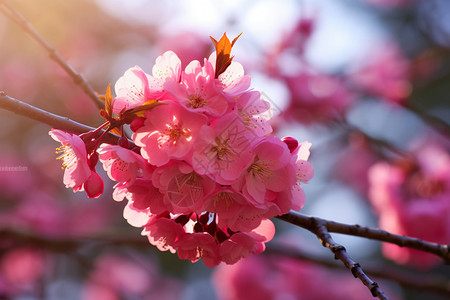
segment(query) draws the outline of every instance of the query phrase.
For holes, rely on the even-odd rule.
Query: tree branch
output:
[[[317,222],[324,223],[324,225],[329,232],[339,233],[349,235],[363,237],[370,239],[386,242],[398,245],[398,246],[411,248],[434,254],[442,258],[446,264],[450,264],[450,249],[449,245],[442,245],[421,240],[421,239],[409,237],[393,234],[384,230],[371,228],[358,225],[351,225],[325,220],[320,218],[303,215],[297,212],[291,211],[290,213],[277,217],[279,219],[306,229],[312,231],[316,223]]]
[[[377,278],[390,280],[395,282],[406,288],[429,292],[441,295],[445,297],[450,297],[450,285],[446,284],[445,280],[438,276],[428,276],[425,278],[400,269],[377,264],[377,265],[364,266],[365,273],[369,275]],[[333,269],[341,269],[342,265],[330,260],[326,260],[321,257],[306,252],[288,245],[279,243],[277,244],[268,244],[266,252],[270,255],[281,255],[305,261],[307,261]]]
[[[3,14],[9,18],[19,26],[34,39],[44,48],[49,52],[50,58],[57,62],[74,81],[78,85],[82,88],[82,89],[94,102],[99,108],[103,108],[104,104],[97,95],[93,88],[81,74],[80,74],[64,60],[58,52],[46,41],[26,19],[23,15],[22,15],[14,8],[9,4],[7,0],[0,0],[0,10]]]
[[[347,253],[345,247],[335,242],[328,231],[325,220],[316,219],[313,220],[313,225],[311,229],[308,229],[317,236],[317,237],[321,242],[323,246],[327,248],[335,255],[335,259],[339,259],[344,263],[345,267],[349,269],[352,273],[354,277],[359,279],[370,291],[374,297],[378,297],[380,299],[389,299],[379,287],[377,283],[370,279],[364,272],[361,267],[359,263],[355,262]]]
[[[94,130],[95,128],[76,122],[68,118],[53,114],[44,110],[38,108],[6,95],[3,91],[0,91],[0,108],[10,111],[14,113],[40,122],[48,125],[53,128],[62,130],[73,133],[79,134]],[[116,144],[120,137],[109,132],[104,138],[103,141],[107,143]]]

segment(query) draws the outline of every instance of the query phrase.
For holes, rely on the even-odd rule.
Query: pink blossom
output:
[[[264,251],[266,247],[264,243],[270,241],[273,237],[275,232],[275,228],[273,224],[270,220],[263,220],[259,227],[251,232],[239,232],[233,235],[222,243],[221,242],[219,251],[222,261],[228,264],[233,264],[237,262],[242,258],[244,258],[252,254],[256,255]]]
[[[136,215],[133,217],[131,216],[132,212],[127,211],[127,215],[126,219],[130,222],[131,218],[138,217],[140,216],[140,219],[149,217],[149,213],[156,214],[160,214],[167,211],[166,205],[163,201],[164,196],[153,184],[151,180],[142,178],[137,178],[135,182],[131,185],[124,183],[120,183],[116,185],[113,195],[113,199],[117,201],[121,201],[126,197],[129,201],[126,209],[135,211]]]
[[[60,159],[63,161],[64,177],[63,181],[67,188],[73,188],[74,192],[82,190],[84,184],[91,174],[91,170],[88,164],[87,155],[85,144],[78,135],[74,135],[57,129],[52,129],[49,133],[52,138],[62,144],[61,147],[57,148],[57,152],[62,154],[56,159]]]
[[[73,192],[81,191],[85,191],[90,198],[98,198],[103,192],[104,185],[102,178],[97,174],[95,170],[90,167],[85,144],[79,136],[68,133],[61,130],[52,129],[49,133],[52,138],[62,144],[61,147],[57,148],[57,153],[63,153],[57,158],[63,160],[63,168],[65,169],[63,181],[67,188],[73,188]]]
[[[128,69],[122,77],[118,79],[115,85],[115,92],[117,96],[114,100],[113,108],[115,113],[118,113],[124,109],[130,109],[139,106],[152,99],[150,92],[148,76],[139,66],[135,66],[135,67]]]
[[[216,81],[216,85],[227,95],[231,97],[235,97],[240,95],[246,92],[250,88],[251,80],[250,76],[243,74],[245,74],[243,66],[238,62],[232,61],[225,71],[219,75]],[[216,54],[214,51],[210,56],[208,60],[214,68],[215,73],[216,59]]]
[[[219,248],[214,238],[208,233],[203,232],[201,233],[193,233],[185,236],[181,239],[177,241],[176,246],[178,255],[180,259],[186,259],[195,262],[202,259],[206,266],[212,268],[220,263]]]
[[[255,156],[253,161],[243,173],[240,180],[232,186],[239,190],[242,189],[244,193],[249,195],[253,205],[260,208],[266,208],[265,199],[266,191],[269,190],[276,192],[280,192],[289,189],[295,184],[296,180],[295,170],[292,164],[290,164],[291,154],[286,144],[273,136],[270,136],[265,138],[254,147],[253,152]]]
[[[150,77],[149,80],[150,87],[153,92],[153,97],[158,98],[164,94],[163,86],[167,82],[179,82],[181,75],[181,62],[177,55],[172,51],[167,51],[156,59],[155,64],[152,69],[152,73],[153,77]]]
[[[151,169],[147,162],[139,155],[133,151],[129,150],[117,145],[103,144],[97,149],[99,156],[99,160],[103,163],[103,167],[111,179],[120,182],[124,182],[131,185],[136,179],[138,177],[150,177],[151,173]]]
[[[379,226],[383,229],[397,234],[410,236],[441,244],[448,244],[450,240],[450,204],[448,200],[450,196],[450,157],[446,151],[438,146],[430,144],[419,148],[416,153],[417,159],[413,161],[402,161],[395,165],[382,162],[375,164],[369,171],[369,181],[370,185],[369,194],[370,200],[379,217]],[[432,255],[416,250],[404,248],[389,244],[383,244],[383,255],[402,264],[410,264],[423,269],[429,268],[439,263],[439,259]]]
[[[242,120],[243,124],[256,135],[260,137],[270,134],[272,132],[272,128],[267,119],[263,114],[267,112],[271,107],[270,103],[262,99],[260,92],[253,91],[251,92],[247,92],[243,94],[236,100],[236,104],[237,110],[239,116]]]
[[[310,148],[312,144],[306,141],[299,144],[298,148],[293,152],[292,161],[295,163],[296,175],[298,181],[303,183],[307,183],[314,175],[314,171],[310,163],[307,161],[309,157],[310,153]]]
[[[175,253],[177,251],[176,246],[177,242],[181,239],[185,238],[186,233],[182,225],[169,218],[167,218],[162,215],[152,215],[149,222],[145,225],[142,234],[148,237],[150,243],[155,246],[161,251],[165,251],[169,250],[171,253]]]
[[[113,106],[114,112],[118,113],[123,109],[129,109],[141,105],[150,100],[156,99],[156,100],[160,99],[166,94],[163,88],[165,82],[173,81],[178,82],[180,78],[181,70],[181,62],[175,53],[171,51],[167,51],[162,55],[157,58],[152,70],[152,76],[145,73],[140,67],[136,66],[126,71],[124,75],[116,82],[115,91],[117,96],[114,100],[114,104]]]
[[[192,165],[195,171],[199,174],[209,176],[220,184],[232,184],[250,164],[253,158],[251,146],[257,138],[253,133],[248,131],[242,123],[241,119],[234,113],[229,113],[221,118],[218,122],[211,127],[207,126],[203,126],[200,131],[198,140],[194,147],[194,151],[192,159]]]
[[[179,160],[187,159],[194,143],[198,139],[200,127],[206,123],[206,119],[202,116],[188,111],[176,103],[168,102],[167,105],[157,106],[146,114],[147,118],[143,126],[134,133],[133,138],[137,146],[141,146],[141,155],[153,165],[161,166],[169,162],[170,158],[181,159]]]
[[[216,183],[208,177],[197,174],[189,164],[175,161],[166,166],[160,167],[155,170],[153,178],[153,183],[164,195],[164,202],[167,208],[167,210],[173,213],[188,213],[193,211],[196,212],[201,213],[205,197],[215,191],[216,187]]]
[[[224,187],[219,189],[213,194],[207,198],[203,210],[218,214],[218,219],[217,224],[219,228],[226,227],[236,232],[241,231],[250,231],[259,226],[263,217],[264,210],[256,208],[250,204],[250,200],[240,192],[236,192],[232,188]]]
[[[182,78],[180,83],[174,81],[168,82],[164,85],[164,89],[168,91],[174,97],[188,110],[194,112],[203,113],[213,118],[222,116],[228,109],[228,100],[221,94],[219,89],[215,86],[214,69],[210,62],[205,59],[204,62],[204,66],[202,67],[199,61],[192,61],[186,68],[182,74]]]

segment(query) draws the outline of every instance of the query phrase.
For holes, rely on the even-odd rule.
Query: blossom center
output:
[[[227,209],[231,206],[232,200],[233,200],[231,195],[229,194],[231,193],[224,192],[220,192],[214,196],[213,205],[214,203],[214,208],[217,209],[217,207],[221,207],[220,203],[225,203],[225,208],[227,208]]]
[[[229,160],[233,160],[231,156],[232,152],[230,149],[231,148],[228,144],[229,139],[221,140],[218,136],[217,138],[216,136],[214,145],[215,144],[211,149],[211,151],[216,153],[217,159],[222,160],[226,160],[228,156],[229,158]]]
[[[192,108],[195,109],[204,107],[207,103],[201,96],[195,95],[189,95],[188,98],[190,101],[187,105],[188,108]]]
[[[57,156],[58,161],[60,158],[62,161],[62,169],[68,169],[75,165],[76,163],[77,158],[70,144],[64,144],[60,147],[56,148],[56,153],[61,155]]]
[[[273,174],[269,169],[269,167],[267,163],[255,157],[255,161],[248,167],[247,171],[250,172],[253,177],[258,177],[261,181],[265,182],[269,180]]]
[[[192,137],[190,133],[190,129],[184,128],[178,123],[168,123],[170,124],[166,124],[166,128],[164,132],[165,138],[167,142],[172,142],[175,144],[178,142],[179,138],[183,136],[184,137],[189,141]]]

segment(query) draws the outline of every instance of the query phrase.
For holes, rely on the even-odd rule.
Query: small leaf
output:
[[[111,84],[109,84],[106,91],[105,98],[105,109],[108,115],[108,116],[112,116],[113,109],[112,108],[113,101],[113,97],[111,93]]]
[[[117,128],[112,128],[114,129],[110,130],[110,132],[115,133],[113,134],[121,135],[121,133],[119,129]]]
[[[128,124],[131,123],[132,120],[137,117],[145,117],[145,112],[154,108],[160,105],[164,105],[166,104],[156,100],[151,100],[146,102],[140,106],[127,110],[120,114],[123,121]]]
[[[235,37],[231,43],[225,33],[224,33],[220,40],[216,41],[215,39],[210,36],[216,50],[216,58],[215,79],[226,70],[231,63],[234,56],[231,56],[231,50],[236,40],[240,37],[242,33]]]

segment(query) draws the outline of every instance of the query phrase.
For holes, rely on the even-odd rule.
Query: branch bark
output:
[[[4,92],[0,91],[0,108],[10,111],[14,113],[37,121],[48,125],[53,128],[58,129],[77,134],[84,133],[95,129],[95,128],[76,122],[68,118],[57,115],[38,108],[6,95]],[[109,132],[104,138],[103,141],[107,143],[116,144],[120,137]]]
[[[425,278],[419,274],[415,274],[401,269],[379,264],[375,265],[365,265],[364,267],[365,273],[376,278],[394,281],[402,286],[406,288],[433,293],[445,297],[450,298],[450,286],[443,277],[434,274],[427,274],[427,278]],[[290,246],[279,243],[277,244],[270,243],[267,248],[266,252],[270,255],[280,255],[314,263],[332,269],[341,269],[342,265],[333,261],[327,260],[323,258]]]
[[[425,241],[415,238],[398,235],[382,230],[358,225],[351,225],[322,219],[317,217],[307,216],[300,213],[292,211],[288,214],[277,217],[279,219],[306,229],[310,231],[314,229],[316,222],[323,222],[326,229],[330,232],[345,234],[355,236],[364,237],[370,239],[386,242],[398,245],[398,246],[411,248],[434,254],[442,258],[446,264],[450,264],[450,249],[449,245],[442,245]]]

